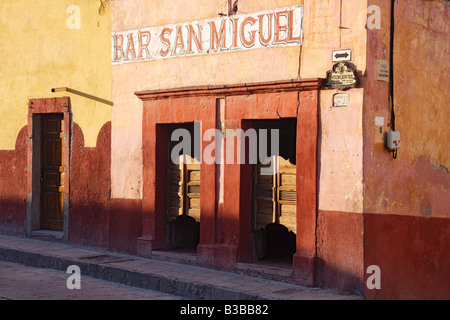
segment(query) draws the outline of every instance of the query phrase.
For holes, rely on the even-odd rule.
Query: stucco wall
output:
[[[114,103],[112,127],[112,198],[137,199],[142,198],[142,102],[135,97],[134,91],[193,86],[245,83],[301,78],[326,77],[326,72],[332,68],[332,50],[341,48],[352,49],[353,57],[352,62],[363,77],[365,72],[366,36],[366,6],[363,2],[343,1],[341,10],[340,1],[308,1],[304,2],[304,17],[303,23],[304,41],[302,46],[269,48],[235,52],[124,64],[112,66],[113,87],[112,92]],[[227,12],[225,1],[174,1],[161,3],[157,1],[113,1],[112,6],[112,32],[122,31],[215,17],[221,12]],[[362,189],[361,152],[354,152],[349,156],[338,151],[334,156],[332,164],[330,158],[324,159],[327,171],[321,179],[324,191],[320,209],[357,212],[362,212]],[[332,96],[332,91],[323,94],[321,98],[324,141],[320,152],[324,155],[330,153],[335,146],[327,140],[345,134],[345,141],[353,146],[352,151],[362,149],[362,133],[360,123],[362,108],[362,90],[350,90],[352,105],[344,110],[334,110],[330,107]],[[301,4],[304,1],[283,1],[239,1],[239,13],[249,13]],[[327,189],[336,185],[336,179],[347,178],[346,187],[330,194]],[[356,123],[351,130],[340,130],[348,125],[348,113]],[[339,176],[332,178],[329,172],[339,172]]]
[[[112,65],[112,97],[114,104],[112,119],[112,197],[115,202],[124,204],[137,199],[142,199],[142,186],[147,182],[142,179],[142,134],[151,136],[152,132],[142,132],[142,102],[134,95],[136,91],[208,85],[224,85],[303,78],[326,78],[326,72],[332,68],[332,51],[339,49],[352,49],[352,65],[357,71],[363,88],[366,75],[367,32],[366,27],[367,5],[364,1],[342,0],[306,0],[302,1],[239,1],[239,13],[250,13],[295,5],[303,4],[303,46],[268,48],[208,55],[173,58],[153,61],[118,64]],[[363,149],[362,127],[364,96],[364,89],[349,89],[350,106],[341,108],[332,107],[332,99],[337,90],[325,90],[321,92],[319,106],[318,176],[319,182],[318,209],[320,213],[319,237],[318,241],[321,277],[317,284],[362,292],[363,264],[362,220],[363,204],[363,171],[362,167]],[[112,1],[112,33],[216,17],[227,10],[225,1],[168,1]],[[127,217],[133,221],[140,214],[127,211]],[[328,227],[336,221],[337,216],[342,222],[335,228]],[[347,238],[339,237],[342,232],[346,232]]]
[[[26,234],[27,206],[31,207],[31,190],[27,190],[27,182],[31,180],[33,168],[30,161],[33,152],[39,154],[40,150],[31,150],[31,135],[29,117],[29,99],[40,99],[66,96],[70,98],[70,120],[65,123],[64,133],[72,133],[65,136],[66,150],[70,150],[70,172],[65,172],[70,179],[69,241],[106,247],[108,234],[104,230],[108,228],[108,215],[110,179],[110,160],[111,80],[110,41],[110,12],[108,2],[89,0],[32,1],[20,0],[5,0],[0,2],[2,41],[0,48],[2,63],[0,70],[0,129],[0,170],[2,174],[0,181],[0,230],[7,233]],[[52,88],[67,87],[74,91],[51,92]],[[51,112],[45,105],[40,112]],[[38,173],[41,168],[34,168]]]
[[[168,88],[253,82],[296,78],[298,74],[298,65],[300,48],[298,47],[261,49],[248,51],[161,60],[112,66],[113,87],[112,92],[115,105],[113,110],[112,163],[112,198],[137,199],[142,198],[142,102],[134,96],[135,91]],[[184,1],[178,0],[168,2],[131,0],[133,1],[112,1],[112,32],[116,32],[202,19],[217,17],[220,12],[227,13],[226,1]],[[277,1],[244,1],[239,4],[239,13],[249,13],[301,4],[302,1],[279,0]]]
[[[371,213],[385,213],[431,217],[450,217],[450,209],[448,200],[450,156],[447,144],[450,138],[448,127],[449,100],[446,91],[450,84],[448,55],[449,9],[448,2],[416,0],[407,4],[402,2],[396,5],[396,16],[394,62],[395,128],[401,132],[401,146],[395,161],[384,146],[384,137],[377,133],[374,120],[375,116],[384,117],[383,133],[390,130],[391,117],[388,99],[388,84],[377,82],[375,78],[376,59],[383,59],[383,54],[389,47],[389,40],[382,36],[383,30],[372,32],[369,47],[373,54],[369,58],[370,73],[368,84],[371,94],[366,96],[367,106],[364,121],[367,131],[365,147],[365,210]],[[382,15],[389,16],[389,4],[387,0]]]
[[[101,1],[81,0],[39,1],[15,0],[5,0],[0,2],[0,10],[2,17],[0,21],[3,43],[0,47],[0,54],[3,58],[0,73],[0,126],[1,130],[0,141],[0,150],[14,149],[19,130],[27,124],[28,100],[32,98],[42,98],[70,96],[72,105],[73,121],[82,126],[86,147],[95,147],[98,133],[103,125],[111,119],[111,105],[68,92],[51,93],[51,89],[57,87],[68,87],[107,101],[111,101],[110,50],[110,14],[108,4],[100,11]],[[80,29],[69,29],[68,26],[76,25],[74,11],[66,10],[72,5],[79,7]]]
[[[389,60],[389,37],[390,1],[370,1],[380,6],[382,18],[382,29],[368,31],[368,73],[363,124],[364,128],[364,201],[365,223],[365,266],[375,264],[381,268],[381,290],[365,290],[368,298],[394,299],[449,298],[450,260],[448,256],[450,204],[449,197],[450,177],[449,173],[450,159],[448,144],[450,137],[448,126],[449,102],[447,89],[450,85],[448,52],[449,48],[449,1],[396,1],[395,8],[394,76],[395,129],[401,132],[401,144],[396,160],[385,147],[385,133],[391,129],[392,120],[388,98],[388,83],[376,80],[376,60]],[[384,126],[375,126],[375,117],[384,117]]]

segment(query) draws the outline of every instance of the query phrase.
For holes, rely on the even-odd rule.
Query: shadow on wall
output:
[[[111,181],[111,122],[106,122],[98,133],[97,143],[95,148],[88,148],[84,147],[84,137],[79,124],[73,123],[72,136],[70,174],[70,194],[69,231],[69,242],[76,244],[94,246],[104,248],[108,248],[109,216],[110,195]]]
[[[27,201],[27,143],[28,139],[27,135],[27,126],[24,126],[19,132],[14,150],[0,150],[0,232],[4,234],[13,235],[25,235],[25,227],[27,212],[26,199]]]
[[[321,257],[317,257],[315,273],[316,272],[317,276],[315,280],[315,286],[332,290],[344,295],[349,294],[354,294],[364,296],[365,292],[364,274],[359,275],[347,269]]]
[[[69,200],[70,204],[69,221],[69,243],[80,244],[104,248],[108,248],[109,215],[111,176],[110,170],[111,146],[111,123],[107,122],[103,126],[98,135],[96,148],[84,148],[84,139],[82,131],[79,125],[74,122],[72,128],[70,178],[70,191]],[[17,235],[25,235],[25,231],[27,215],[27,187],[28,169],[27,159],[28,127],[24,126],[20,131],[17,138],[15,150],[0,150],[0,210],[0,232],[4,234]]]

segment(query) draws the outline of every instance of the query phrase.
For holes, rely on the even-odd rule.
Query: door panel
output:
[[[64,187],[63,146],[63,114],[44,114],[41,118],[41,204],[40,217],[41,229],[63,231],[63,201]]]
[[[287,227],[290,231],[296,233],[296,166],[278,155],[275,161],[278,163],[278,171],[273,173],[273,175],[261,175],[261,169],[269,166],[259,164],[254,166],[253,177],[253,206],[254,210],[253,223],[253,230],[256,231],[266,227],[269,223],[277,223],[282,224]]]
[[[193,218],[197,221],[200,221],[200,164],[195,162],[195,160],[188,155],[180,156],[180,163],[176,164],[170,163],[168,166],[168,179],[169,183],[168,190],[168,199],[167,222],[170,222],[174,220],[180,215],[187,215]]]

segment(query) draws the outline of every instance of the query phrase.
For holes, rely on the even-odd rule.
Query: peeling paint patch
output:
[[[435,170],[440,171],[445,173],[449,173],[449,169],[445,166],[441,164],[437,165],[432,162],[430,162],[430,165],[433,170]]]
[[[100,16],[104,15],[106,10],[106,6],[109,4],[110,0],[100,0],[100,6],[98,10]]]
[[[347,200],[352,200],[357,210],[362,212],[363,208],[363,195],[362,191],[363,187],[361,182],[359,180],[354,186],[351,191],[343,197]]]
[[[426,218],[430,218],[432,214],[432,206],[430,201],[427,196],[427,198],[424,198],[420,203],[420,211],[422,215]]]

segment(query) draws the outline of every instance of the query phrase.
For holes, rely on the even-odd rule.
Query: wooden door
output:
[[[256,231],[266,227],[269,223],[278,223],[283,225],[296,234],[296,166],[280,156],[277,157],[273,156],[272,164],[277,163],[274,167],[274,171],[272,175],[261,175],[261,169],[264,168],[268,169],[269,165],[265,165],[259,164],[254,166],[253,179],[253,230]]]
[[[44,114],[41,118],[41,198],[40,225],[41,229],[50,230],[63,231],[63,225],[64,172],[63,153],[63,114]]]
[[[184,214],[193,218],[199,222],[200,220],[200,164],[188,155],[183,155],[179,157],[179,164],[169,163],[168,170],[168,189],[167,222],[170,222],[174,220],[179,216]]]

